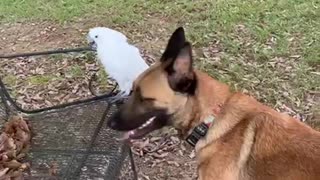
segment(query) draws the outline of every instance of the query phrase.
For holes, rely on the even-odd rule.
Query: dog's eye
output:
[[[141,97],[141,101],[144,102],[156,101],[155,100],[155,98],[153,98]]]
[[[95,38],[98,38],[98,35],[96,35]]]

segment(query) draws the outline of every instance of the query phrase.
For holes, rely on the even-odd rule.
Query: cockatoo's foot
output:
[[[114,96],[109,98],[109,103],[118,103],[119,102],[120,103],[129,97],[127,95],[126,96],[124,92],[120,92]]]

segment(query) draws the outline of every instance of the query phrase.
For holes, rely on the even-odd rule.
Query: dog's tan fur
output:
[[[132,96],[124,106],[123,113],[128,116],[134,114],[133,108],[139,108],[143,110],[146,106],[154,108],[164,108],[174,116],[170,119],[170,124],[180,131],[184,138],[198,124],[211,114],[215,115],[215,120],[209,130],[205,138],[201,139],[196,146],[199,179],[203,180],[281,180],[320,180],[320,133],[314,130],[300,121],[289,116],[278,112],[262,104],[251,97],[241,93],[230,91],[228,86],[212,78],[207,74],[197,70],[191,70],[197,81],[197,87],[194,95],[190,96],[174,91],[170,86],[168,82],[168,74],[164,69],[166,62],[158,62],[152,66],[135,81]],[[186,75],[188,64],[186,60],[178,60],[186,56],[178,56],[174,67],[178,71],[182,71]],[[133,100],[137,98],[139,88],[139,96],[148,99],[152,99],[152,102],[146,103]]]

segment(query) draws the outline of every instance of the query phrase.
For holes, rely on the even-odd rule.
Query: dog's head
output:
[[[192,65],[192,53],[191,44],[186,41],[184,30],[181,26],[173,33],[162,56],[159,61],[153,65],[139,76],[133,84],[133,91],[127,102],[112,116],[108,123],[109,127],[115,130],[123,131],[127,131],[126,138],[131,139],[141,138],[141,137],[154,130],[159,129],[167,125],[172,125],[178,129],[183,123],[182,119],[186,118],[192,114],[190,105],[196,89],[197,83],[196,77]]]

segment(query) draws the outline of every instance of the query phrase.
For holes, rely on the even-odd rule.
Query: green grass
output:
[[[44,85],[49,83],[54,77],[49,75],[33,75],[35,76],[31,76],[28,78],[28,82],[29,82],[34,85]]]
[[[11,92],[10,92],[12,96],[16,96],[17,92],[14,88],[11,87],[15,87],[16,86],[18,82],[18,78],[16,76],[12,75],[8,75],[3,78],[3,82],[7,85],[9,85],[11,89]]]
[[[75,66],[71,66],[69,71],[71,75],[71,76],[76,77],[84,77],[85,73],[82,68],[82,67],[78,65],[73,65]]]
[[[256,92],[260,99],[275,104],[280,98],[294,105],[298,100],[304,99],[308,91],[320,91],[320,77],[316,72],[320,72],[320,0],[269,0],[265,1],[253,0],[217,0],[213,1],[209,0],[190,1],[190,0],[165,1],[147,0],[78,0],[1,0],[0,5],[0,22],[50,20],[59,23],[76,21],[80,18],[103,23],[107,26],[120,26],[126,31],[135,30],[144,33],[162,28],[166,31],[155,35],[166,40],[171,32],[179,25],[184,25],[188,38],[193,42],[196,49],[202,52],[202,48],[207,46],[214,41],[219,41],[219,46],[224,52],[219,62],[212,62],[212,57],[201,57],[201,53],[197,56],[198,66],[226,83],[233,84],[236,89],[240,88]],[[83,75],[77,66],[71,72],[76,76]],[[164,18],[165,24],[156,23]],[[292,99],[288,99],[287,92]],[[156,53],[161,49],[155,49]]]
[[[8,75],[4,77],[3,80],[6,84],[10,84],[12,86],[16,86],[17,84],[18,78],[16,76],[12,75]]]
[[[142,23],[147,20],[147,14],[152,14],[152,17],[168,17],[176,22],[188,23],[188,33],[191,39],[199,45],[204,45],[209,42],[214,38],[219,38],[225,46],[226,51],[233,53],[239,53],[239,49],[242,45],[244,37],[250,43],[247,48],[250,53],[254,52],[254,60],[264,61],[275,56],[284,56],[291,54],[298,53],[302,55],[304,60],[312,64],[320,64],[320,51],[316,48],[320,48],[320,9],[320,0],[310,0],[306,1],[300,0],[270,0],[266,1],[250,0],[246,1],[238,0],[223,0],[211,1],[207,0],[195,1],[182,0],[176,1],[161,1],[152,0],[148,1],[140,0],[51,0],[25,0],[21,1],[13,0],[4,0],[0,2],[0,19],[3,21],[8,21],[25,19],[30,20],[55,20],[61,22],[70,21],[80,17],[96,18],[122,25],[128,25],[128,23]],[[266,43],[272,36],[277,41],[273,43],[272,50],[266,48]],[[244,25],[246,32],[235,32],[235,27],[239,25]]]
[[[127,14],[126,12],[133,12],[134,8],[131,6],[133,0],[126,1],[104,0],[25,0],[21,1],[15,0],[4,0],[0,2],[0,19],[4,21],[21,20],[31,20],[29,19],[38,20],[55,20],[61,22],[69,21],[75,18],[80,17],[89,17],[93,15],[104,16],[108,19],[110,14],[112,15],[112,20],[121,22],[125,22],[129,21],[133,17],[138,18],[140,14],[132,13]]]

